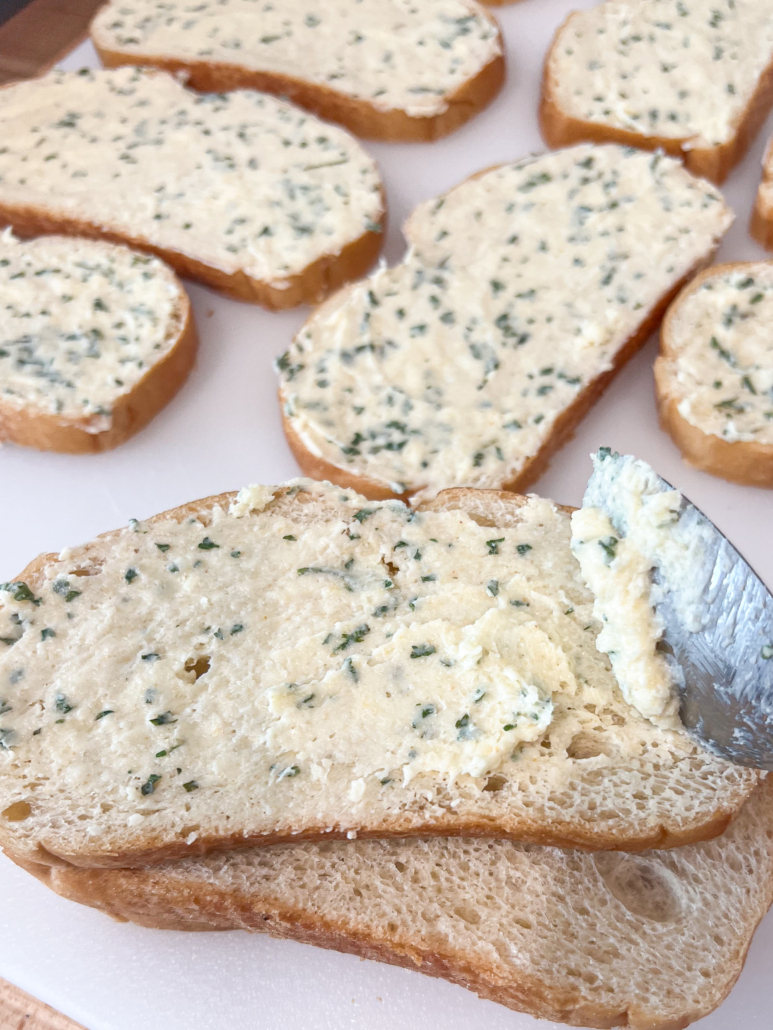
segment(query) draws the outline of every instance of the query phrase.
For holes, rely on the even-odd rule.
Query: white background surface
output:
[[[0,974],[94,1030],[211,1030],[270,1030],[286,1026],[298,1030],[395,1030],[418,1026],[425,1030],[530,1030],[549,1025],[480,1000],[463,989],[410,972],[298,945],[240,933],[182,934],[115,924],[102,915],[56,897],[5,859],[0,857]],[[37,453],[9,445],[0,449],[0,581],[14,577],[37,553],[79,543],[96,534],[194,499],[254,482],[273,483],[298,474],[280,428],[271,363],[306,318],[307,309],[277,315],[221,298],[205,288],[190,286],[202,344],[198,364],[180,395],[137,437],[109,455],[79,457]],[[403,247],[399,226],[416,203],[440,193],[481,168],[543,149],[535,119],[542,59],[555,29],[571,8],[591,5],[585,0],[526,0],[512,8],[494,9],[506,34],[509,80],[499,99],[473,122],[443,142],[419,145],[367,144],[382,165],[390,206],[390,225],[385,256],[390,263],[400,259]],[[656,348],[654,339],[620,375],[534,489],[563,503],[579,503],[589,471],[588,453],[602,444],[644,458],[702,508],[748,558],[769,585],[773,585],[773,493],[732,485],[686,468],[671,440],[657,429],[651,367]],[[773,1021],[773,984],[769,973],[773,942],[773,917],[768,917],[755,938],[745,970],[727,1003],[700,1024],[701,1030],[767,1030]],[[748,235],[748,221],[758,181],[763,144],[773,127],[771,122],[723,189],[737,217],[717,260],[738,260],[764,256]],[[86,43],[64,63],[67,68],[97,63]]]

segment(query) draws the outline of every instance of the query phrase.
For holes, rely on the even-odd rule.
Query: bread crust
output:
[[[760,776],[748,770],[743,783],[726,789],[714,810],[684,825],[641,824],[621,832],[620,828],[607,829],[578,819],[554,826],[524,811],[502,816],[502,812],[478,813],[477,817],[462,816],[450,807],[432,816],[430,823],[419,809],[381,818],[378,824],[356,828],[359,839],[426,837],[484,837],[588,851],[666,849],[707,840],[722,834],[738,814]],[[142,845],[129,852],[112,849],[96,841],[90,850],[70,850],[49,841],[37,840],[32,848],[20,849],[5,820],[0,820],[0,846],[11,859],[21,864],[32,862],[50,866],[92,868],[133,868],[217,852],[295,842],[348,839],[351,827],[325,822],[296,831],[284,829],[268,833],[202,834],[189,844],[181,837],[173,839],[161,831],[146,833]],[[489,491],[461,488],[442,492],[438,497],[422,506],[418,510],[465,510],[468,502],[474,519],[480,519],[481,500],[494,505],[506,503],[516,510],[528,502],[526,498],[503,491]],[[149,525],[170,518],[180,521],[195,516],[208,526],[214,507],[227,508],[237,495],[232,491],[176,507],[145,520]],[[42,589],[46,564],[57,559],[56,554],[42,554],[28,565],[15,580],[26,583],[34,591]],[[108,543],[123,530],[114,530],[98,536],[94,542]],[[302,492],[294,500],[304,504]]]
[[[767,196],[767,190],[762,189],[773,181],[773,140],[767,146],[762,165],[762,176],[751,217],[750,228],[750,234],[756,240],[767,250],[773,250],[773,205]]]
[[[130,65],[151,66],[173,74],[182,72],[186,77],[188,86],[202,92],[225,92],[238,89],[249,89],[281,96],[323,119],[338,123],[357,136],[383,142],[429,142],[450,134],[475,116],[493,100],[504,84],[506,73],[503,40],[496,20],[489,14],[489,20],[497,29],[499,44],[502,52],[450,95],[446,110],[438,115],[415,117],[400,109],[382,110],[365,100],[351,96],[299,77],[252,69],[236,64],[167,58],[109,49],[100,45],[92,24],[91,37],[102,63],[108,68]]]
[[[107,913],[115,919],[153,928],[187,931],[240,929],[297,941],[409,968],[459,984],[480,996],[534,1016],[585,1027],[629,1026],[634,1030],[680,1030],[722,1004],[740,974],[754,932],[773,894],[770,872],[759,886],[759,899],[751,902],[756,910],[753,920],[740,934],[729,963],[721,968],[722,985],[713,997],[689,1002],[680,1011],[679,1002],[654,1000],[650,1005],[610,1003],[587,997],[557,974],[553,977],[528,972],[527,964],[512,963],[505,973],[494,964],[469,954],[446,933],[434,938],[430,930],[424,938],[409,940],[386,924],[313,912],[301,893],[294,903],[272,897],[270,889],[235,887],[233,881],[221,882],[216,875],[184,877],[181,868],[149,868],[133,870],[96,870],[56,869],[27,862],[22,866],[59,895]],[[752,803],[770,811],[771,786],[762,782]],[[770,820],[769,816],[761,822],[760,831]]]
[[[80,418],[64,417],[30,406],[16,407],[0,394],[0,440],[41,450],[72,454],[95,454],[117,447],[147,425],[175,396],[187,379],[195,363],[198,346],[198,338],[190,301],[182,285],[178,282],[181,327],[173,346],[160,361],[154,363],[135,386],[116,400],[112,410],[110,428],[103,431],[90,431],[91,417],[85,416]]]
[[[680,303],[701,286],[705,280],[723,274],[744,269],[748,263],[737,262],[708,267],[682,290],[667,312],[661,327],[660,340],[660,353],[654,364],[654,377],[660,427],[669,434],[687,462],[695,468],[735,483],[756,487],[773,488],[773,445],[747,441],[727,441],[716,435],[702,431],[682,416],[678,409],[680,398],[677,394],[669,363],[676,358],[676,350],[672,343],[672,323],[677,314]]]
[[[235,299],[257,304],[275,312],[307,303],[317,303],[349,281],[362,277],[374,263],[382,247],[387,214],[385,194],[382,188],[378,232],[369,231],[344,246],[338,254],[323,255],[297,275],[286,279],[284,287],[254,279],[242,270],[231,274],[206,264],[187,254],[156,247],[143,238],[101,223],[60,216],[32,205],[0,202],[0,227],[10,226],[16,235],[22,238],[54,234],[85,237],[119,243],[159,257],[183,277],[197,281]]]
[[[659,299],[636,332],[618,349],[610,369],[588,383],[578,394],[573,402],[558,415],[550,435],[535,454],[528,458],[518,474],[500,484],[499,489],[520,494],[539,479],[548,468],[553,455],[572,439],[579,423],[600,398],[617,374],[638,352],[657,328],[670,304],[699,271],[710,264],[717,250],[718,244],[692,267],[684,277]],[[288,444],[303,474],[313,479],[324,479],[346,488],[355,489],[371,500],[397,498],[409,504],[411,495],[421,491],[422,485],[400,494],[392,491],[388,483],[358,474],[346,468],[337,466],[309,450],[285,411],[286,399],[280,385],[278,394],[283,427]],[[340,302],[346,294],[342,291],[325,302],[331,306]],[[469,177],[474,180],[492,170],[487,169]],[[312,315],[312,320],[324,312],[324,305]],[[345,291],[351,291],[356,284],[350,284]]]
[[[556,99],[556,77],[551,66],[562,34],[581,12],[574,12],[559,26],[546,56],[543,71],[539,112],[540,129],[544,140],[552,148],[560,148],[579,142],[616,143],[646,150],[661,150],[682,160],[689,171],[720,185],[733,168],[741,161],[764,122],[773,104],[773,59],[762,74],[754,92],[738,123],[736,134],[727,143],[712,147],[692,147],[690,137],[676,138],[649,136],[601,123],[586,121],[569,116],[560,107]]]

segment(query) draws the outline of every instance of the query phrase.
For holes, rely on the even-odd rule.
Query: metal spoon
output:
[[[707,750],[736,764],[769,770],[773,769],[773,595],[741,555],[707,517],[686,498],[682,499],[678,525],[684,529],[699,525],[704,541],[702,566],[696,569],[690,592],[694,604],[696,581],[700,587],[698,605],[701,628],[694,632],[684,624],[686,584],[667,583],[663,598],[655,606],[665,626],[661,649],[671,656],[681,672],[679,689],[681,701],[680,716],[687,731]],[[593,499],[616,524],[611,512],[605,507],[603,495],[596,492]],[[662,492],[675,490],[666,480],[656,477]],[[625,460],[615,454],[607,460]]]

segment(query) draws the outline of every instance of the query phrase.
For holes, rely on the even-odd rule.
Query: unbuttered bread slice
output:
[[[339,122],[358,135],[385,140],[430,140],[446,134],[470,119],[495,96],[504,80],[503,44],[495,19],[473,0],[328,0],[317,3],[301,0],[209,0],[193,5],[184,0],[114,0],[97,13],[90,30],[96,48],[105,65],[142,64],[185,73],[191,86],[204,92],[248,88],[280,94],[330,120]]]
[[[306,844],[245,851],[136,870],[29,869],[61,895],[146,926],[180,930],[241,929],[297,940],[403,966],[459,983],[483,997],[542,1018],[587,1027],[627,1026],[636,1030],[679,1030],[719,1006],[740,973],[752,935],[773,899],[773,781],[769,778],[752,796],[735,823],[718,839],[665,852],[585,854],[500,841],[442,840]]]
[[[743,157],[773,104],[773,0],[610,0],[589,10],[573,12],[557,32],[544,65],[540,119],[543,136],[551,146],[563,146],[583,140],[624,143],[648,149],[662,149],[683,159],[689,170],[720,183]]]
[[[172,398],[187,377],[195,359],[197,338],[188,296],[176,276],[157,258],[109,243],[63,237],[44,237],[20,242],[7,231],[0,238],[0,440],[65,453],[95,453],[117,446],[144,426]]]
[[[710,259],[732,216],[717,190],[686,172],[674,159],[619,147],[583,145],[485,171],[415,210],[404,228],[409,248],[402,262],[338,293],[312,315],[278,364],[286,437],[305,475],[349,485],[370,497],[402,496],[421,499],[453,486],[522,490],[537,478],[622,365],[642,346],[680,286]]]
[[[396,502],[377,504],[328,484],[301,481],[282,488],[249,487],[226,512],[233,495],[192,504],[55,556],[42,556],[4,589],[0,628],[4,651],[0,660],[0,842],[10,855],[28,861],[96,866],[135,865],[219,849],[308,838],[370,836],[483,835],[586,848],[634,849],[681,844],[721,833],[756,783],[758,774],[707,755],[682,732],[655,727],[624,701],[605,656],[596,651],[592,599],[570,550],[569,514],[545,499],[452,490],[418,513]]]
[[[225,95],[198,95],[184,89],[173,76],[154,70],[123,68],[112,71],[59,72],[0,88],[0,225],[9,224],[22,236],[59,232],[125,242],[161,256],[180,273],[237,297],[278,309],[316,300],[368,269],[381,247],[384,212],[382,184],[375,163],[348,133],[272,96],[244,90]]]

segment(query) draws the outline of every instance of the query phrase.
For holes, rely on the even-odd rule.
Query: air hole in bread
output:
[[[9,806],[2,812],[2,816],[10,822],[16,822],[23,821],[31,815],[32,810],[30,804],[25,801],[19,801]]]
[[[491,792],[496,792],[501,790],[507,783],[507,779],[501,775],[496,774],[489,776],[483,789],[484,791]]]
[[[96,564],[87,567],[74,569],[68,572],[68,575],[79,577],[91,577],[100,574],[102,570],[101,564]]]
[[[482,919],[479,911],[471,905],[467,904],[454,906],[454,913],[460,918],[471,925],[478,925]]]
[[[567,757],[577,760],[585,760],[597,757],[601,755],[609,755],[609,747],[601,737],[594,733],[582,732],[574,735],[567,748]]]
[[[197,658],[189,658],[185,663],[185,671],[194,673],[196,681],[210,670],[211,656],[204,655]]]
[[[638,856],[607,853],[599,853],[593,856],[594,863],[607,888],[614,898],[634,915],[661,923],[673,922],[681,916],[683,906],[677,883],[668,871]]]
[[[394,865],[397,870],[402,873],[406,871],[406,865],[400,861],[395,861]]]

